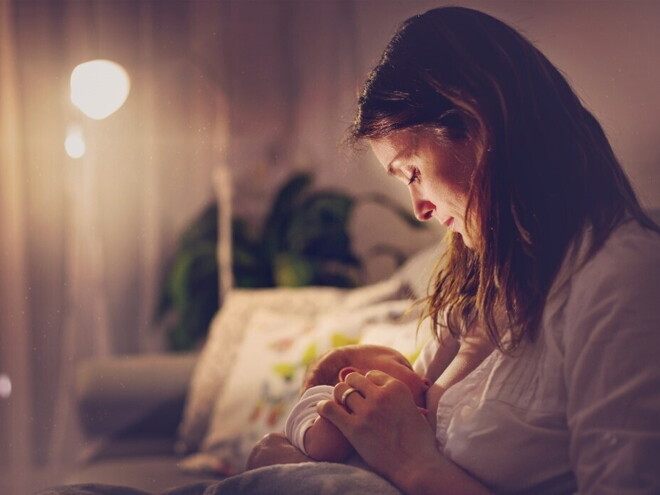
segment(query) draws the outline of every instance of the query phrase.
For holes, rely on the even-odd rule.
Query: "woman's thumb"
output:
[[[345,409],[333,400],[325,400],[318,403],[316,409],[319,414],[320,415],[332,423],[338,428],[343,431],[343,427],[346,423],[347,418],[349,414]]]

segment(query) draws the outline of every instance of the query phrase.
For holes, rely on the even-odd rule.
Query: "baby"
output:
[[[462,379],[480,364],[493,348],[483,338],[459,342],[453,340],[425,348],[426,360],[423,367],[424,375],[415,372],[409,361],[399,352],[389,347],[373,345],[356,345],[341,347],[328,352],[310,369],[303,384],[303,394],[289,415],[284,432],[289,441],[311,459],[330,462],[344,462],[354,451],[349,442],[335,426],[316,412],[316,405],[323,400],[333,400],[333,391],[336,384],[345,380],[346,376],[352,372],[364,374],[371,370],[379,370],[406,384],[411,392],[413,400],[422,414],[426,415],[428,403],[435,410],[439,398],[448,387]],[[435,418],[431,415],[430,427],[435,428]]]
[[[323,400],[333,399],[334,385],[345,380],[346,376],[353,372],[364,374],[371,370],[380,370],[405,383],[411,391],[414,401],[422,412],[426,410],[426,392],[430,386],[430,382],[415,372],[407,359],[399,352],[389,347],[373,345],[349,345],[329,351],[310,369],[303,383],[303,394],[289,415],[285,425],[285,434],[291,443],[309,457],[318,461],[341,462],[346,460],[354,450],[343,435],[332,423],[317,414],[316,405]]]

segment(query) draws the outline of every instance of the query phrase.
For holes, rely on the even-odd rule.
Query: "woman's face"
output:
[[[474,243],[471,234],[476,229],[466,227],[465,216],[471,177],[475,162],[475,149],[467,140],[463,143],[443,143],[429,131],[412,132],[404,130],[392,133],[388,136],[370,141],[373,152],[388,173],[408,185],[415,216],[421,221],[436,219],[444,226],[461,235],[464,243],[469,248],[474,248]]]

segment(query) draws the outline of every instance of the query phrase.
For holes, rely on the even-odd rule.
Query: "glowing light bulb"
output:
[[[127,73],[121,65],[108,60],[94,60],[77,65],[72,72],[70,84],[71,88],[71,102],[90,118],[98,120],[104,119],[119,109],[123,104],[128,96],[130,89],[130,80]]]
[[[5,372],[0,375],[0,399],[8,399],[12,392],[12,384],[10,378]]]
[[[70,157],[76,159],[82,157],[86,151],[86,146],[82,131],[78,126],[73,126],[73,125],[68,128],[64,145],[67,153]]]

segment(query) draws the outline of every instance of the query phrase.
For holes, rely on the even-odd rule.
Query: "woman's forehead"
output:
[[[397,160],[408,157],[414,153],[416,147],[417,139],[414,133],[410,132],[396,132],[377,139],[373,139],[369,141],[372,150],[383,167],[391,174],[396,165]]]
[[[400,130],[388,134],[382,137],[372,139],[368,140],[372,147],[376,146],[377,148],[390,153],[395,153],[404,150],[414,148],[419,136],[419,132],[414,132],[411,130]]]

